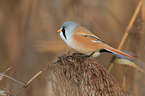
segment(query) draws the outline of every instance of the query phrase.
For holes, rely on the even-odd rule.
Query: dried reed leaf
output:
[[[130,66],[137,69],[138,70],[142,72],[144,72],[144,70],[137,66],[136,63],[127,59],[115,59],[112,63],[116,64],[120,64]]]
[[[135,61],[131,59],[130,59],[118,54],[114,54],[116,55],[113,55],[111,62],[111,63],[116,64],[120,64],[130,66],[137,69],[138,70],[142,72],[144,72],[144,70],[138,67]],[[135,57],[135,54],[132,53],[127,51],[123,51],[123,52],[128,54],[134,57]]]
[[[10,96],[10,92],[5,88],[2,88],[0,85],[0,96]]]

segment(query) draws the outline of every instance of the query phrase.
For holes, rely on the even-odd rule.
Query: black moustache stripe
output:
[[[62,30],[63,35],[65,38],[66,39],[67,39],[64,28]]]

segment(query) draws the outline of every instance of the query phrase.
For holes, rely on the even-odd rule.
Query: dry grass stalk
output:
[[[54,94],[56,96],[78,96],[122,96],[127,95],[123,90],[121,87],[113,77],[109,75],[105,69],[99,64],[95,61],[89,58],[82,59],[82,58],[84,55],[75,54],[74,56],[66,54],[68,55],[63,55],[59,57],[57,61],[53,63],[51,63],[45,66],[44,70],[46,70],[54,74],[55,78],[56,76],[55,81],[50,75],[48,76],[53,84],[53,88]]]
[[[138,15],[140,10],[141,10],[142,2],[142,0],[141,0],[138,5],[132,17],[126,30],[122,39],[118,48],[118,50],[121,50],[122,47],[125,42],[126,38],[127,39],[129,32],[129,31],[131,28],[136,19],[137,15]]]
[[[33,82],[32,81],[38,77],[42,72],[43,71],[40,71],[32,77],[22,88],[17,94],[16,96],[17,96],[21,93],[22,93],[23,90],[27,87],[28,87],[29,84]]]
[[[132,17],[126,30],[125,31],[124,35],[118,47],[118,50],[121,50],[122,47],[125,42],[125,41],[127,38],[129,34],[129,32],[136,19],[137,15],[138,17],[139,12],[141,9],[142,4],[142,0],[141,0],[138,5]],[[114,65],[113,63],[112,63],[109,68],[109,73],[111,71]]]

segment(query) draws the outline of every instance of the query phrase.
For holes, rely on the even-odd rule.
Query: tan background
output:
[[[50,61],[65,53],[68,53],[71,49],[64,42],[56,31],[59,29],[64,22],[72,20],[87,28],[99,37],[108,44],[116,48],[117,48],[120,42],[126,28],[128,24],[139,1],[140,0],[1,0],[0,3],[0,72],[4,72],[7,68],[12,67],[6,74],[20,80],[26,82],[35,74],[40,71],[42,67]],[[134,96],[144,96],[145,92],[145,75],[137,70],[128,66],[116,65],[111,72],[120,83],[121,85],[123,82],[123,78],[126,74],[126,87],[129,91],[128,92]],[[138,21],[141,20],[141,12],[135,21],[137,22],[132,29],[122,50],[127,50],[132,52],[137,55],[137,62],[138,66],[145,70],[145,56],[144,33],[143,29],[141,27],[141,23]],[[46,80],[44,75],[34,80],[31,85],[24,90],[21,96],[50,96],[52,95],[50,83]],[[15,95],[23,86],[11,80],[5,78],[0,81],[0,86],[8,89],[12,95]],[[100,64],[106,68],[108,68],[110,60],[112,55],[104,53],[96,59]]]

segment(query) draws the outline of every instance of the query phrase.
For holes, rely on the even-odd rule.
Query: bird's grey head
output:
[[[65,22],[62,26],[62,28],[65,27],[67,29],[75,29],[75,28],[78,24],[72,21],[67,21],[69,22]]]
[[[75,29],[78,25],[77,23],[70,21],[66,22],[61,26],[62,33],[60,34],[64,34],[63,35],[65,39],[69,39],[72,35]]]

